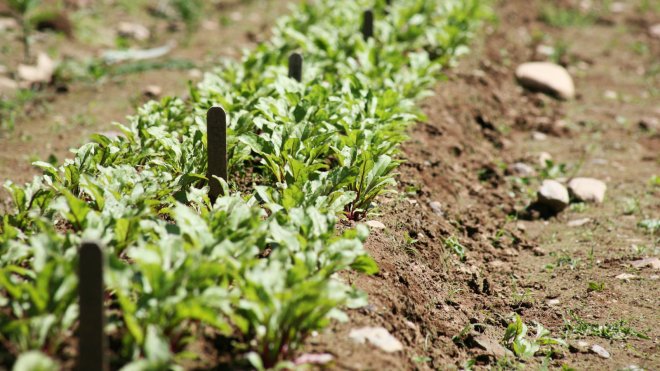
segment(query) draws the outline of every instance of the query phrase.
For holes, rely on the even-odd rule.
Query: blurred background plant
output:
[[[29,20],[30,13],[40,4],[41,0],[6,0],[8,5],[10,14],[20,25],[22,32],[22,42],[24,50],[24,58],[27,63],[31,59],[30,43],[30,36],[32,29],[32,24]]]

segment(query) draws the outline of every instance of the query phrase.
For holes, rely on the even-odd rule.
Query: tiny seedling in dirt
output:
[[[563,163],[556,163],[551,160],[546,160],[545,166],[541,169],[539,174],[541,179],[552,179],[560,177],[566,176],[567,172],[567,165]]]
[[[660,219],[646,219],[639,222],[638,223],[638,227],[652,234],[653,234],[659,230],[660,230]]]
[[[466,250],[465,248],[459,241],[456,237],[452,236],[450,236],[444,240],[444,243],[445,247],[449,248],[452,252],[459,256],[460,260],[463,261],[465,260],[465,254]]]
[[[591,281],[589,282],[588,283],[588,287],[587,291],[590,292],[600,292],[604,291],[605,287],[605,283],[603,282],[597,282]]]
[[[570,211],[577,213],[582,213],[586,211],[587,209],[587,204],[583,202],[580,202],[576,203],[570,204],[569,209],[570,207]]]
[[[542,347],[546,347],[546,352],[553,352],[548,346],[557,345],[564,347],[568,345],[563,340],[550,337],[551,333],[539,323],[536,322],[535,337],[528,337],[528,328],[519,315],[514,315],[513,320],[508,326],[502,341],[504,345],[514,352],[517,357],[524,359],[530,358],[540,351]]]
[[[418,240],[412,237],[408,231],[407,231],[405,232],[404,233],[404,249],[408,254],[415,255],[419,254],[419,252],[415,247],[414,245],[418,242]]]
[[[652,187],[660,187],[660,176],[656,175],[653,175],[650,179],[649,181],[649,185]]]
[[[569,318],[564,318],[564,330],[567,334],[571,334],[578,337],[593,336],[599,337],[611,340],[624,340],[631,337],[635,337],[643,339],[650,339],[645,333],[636,330],[629,326],[625,320],[620,320],[604,325],[588,322],[581,318],[573,312],[569,311]]]
[[[554,252],[550,252],[550,256],[556,257],[556,260],[554,264],[557,267],[568,267],[572,270],[577,269],[580,265],[582,259],[572,257],[564,252],[559,255]]]
[[[640,203],[638,199],[634,198],[625,198],[623,201],[623,214],[626,215],[632,215],[638,213],[640,210]]]

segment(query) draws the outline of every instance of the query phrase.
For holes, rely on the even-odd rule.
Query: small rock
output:
[[[517,79],[522,86],[528,89],[533,90],[540,91],[564,100],[572,99],[575,95],[575,89],[573,81],[567,70],[563,66],[548,62],[528,62],[520,65],[517,69],[515,74]]]
[[[480,348],[481,348],[498,359],[506,357],[508,352],[506,348],[494,341],[492,341],[486,337],[482,335],[473,338],[475,344]]]
[[[550,57],[551,56],[555,53],[555,49],[551,46],[539,44],[536,48],[536,50],[537,54],[542,55],[546,57]]]
[[[547,139],[547,135],[544,133],[536,131],[535,130],[532,134],[532,139],[538,141],[544,141]]]
[[[150,32],[148,28],[143,25],[137,23],[129,22],[120,22],[117,27],[117,31],[120,36],[133,39],[138,41],[142,41],[147,40],[150,36]]]
[[[386,228],[384,224],[382,222],[374,220],[371,220],[366,222],[366,225],[372,228],[377,229],[384,229]]]
[[[156,85],[149,85],[144,88],[143,93],[146,97],[152,98],[156,98],[160,96],[162,93],[162,89],[160,86]]]
[[[584,202],[591,202],[602,203],[604,199],[607,187],[605,183],[597,179],[589,178],[573,178],[568,184],[568,188],[571,195],[576,200]]]
[[[539,155],[539,162],[540,166],[544,168],[547,166],[547,162],[550,161],[552,161],[553,158],[549,153],[545,152],[541,152]]]
[[[399,340],[394,337],[383,327],[365,327],[363,328],[351,330],[349,336],[353,341],[360,343],[368,342],[386,352],[390,353],[403,350],[403,346]]]
[[[623,273],[618,275],[614,278],[627,281],[630,280],[634,279],[638,279],[638,276],[631,274],[627,273]]]
[[[587,353],[589,350],[589,343],[585,341],[581,340],[576,343],[569,343],[569,350],[574,353]]]
[[[525,232],[527,228],[525,224],[526,223],[521,222],[517,222],[516,224],[516,228],[521,231]]]
[[[325,353],[306,353],[295,359],[294,364],[299,365],[311,364],[322,365],[331,362],[334,358],[333,354]]]
[[[647,258],[631,262],[631,265],[635,268],[640,269],[644,267],[650,267],[655,270],[660,270],[660,259],[656,257],[652,257],[654,258]]]
[[[600,346],[596,344],[595,344],[591,346],[590,351],[598,355],[603,358],[607,359],[610,358],[610,354],[607,350]]]
[[[653,25],[649,28],[649,32],[652,37],[660,39],[660,23]]]
[[[45,53],[40,53],[37,58],[37,64],[33,66],[29,65],[19,64],[18,69],[18,75],[20,79],[30,83],[49,83],[51,80],[57,64]]]
[[[415,330],[417,329],[417,325],[414,323],[408,320],[407,319],[404,323],[406,324],[406,326],[413,330]]]
[[[592,220],[589,218],[581,218],[583,219],[578,219],[569,221],[567,224],[570,227],[579,227],[586,224],[590,222]]]
[[[553,306],[558,305],[560,304],[560,300],[558,299],[550,299],[552,300],[548,300],[547,303],[549,306]]]
[[[510,169],[513,174],[516,175],[524,177],[528,177],[533,176],[535,175],[535,171],[533,167],[525,163],[519,162],[512,164],[510,168]]]
[[[618,94],[614,91],[610,90],[606,90],[604,93],[604,98],[611,100],[617,100],[618,98]]]
[[[436,201],[431,201],[433,202],[429,202],[429,206],[435,214],[439,216],[443,216],[444,214],[440,203]]]
[[[544,205],[556,212],[560,212],[568,206],[569,202],[569,195],[567,189],[560,183],[554,180],[544,180],[537,193],[538,200],[539,204]]]
[[[8,73],[9,72],[7,67],[3,65],[0,65],[0,75],[4,75]]]
[[[4,18],[0,18],[0,32],[4,32],[15,29],[18,29],[19,25],[17,21],[15,19],[7,17],[2,17]]]

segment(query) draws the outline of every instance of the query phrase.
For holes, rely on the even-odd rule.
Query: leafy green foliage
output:
[[[440,71],[466,50],[466,42],[483,15],[480,1],[401,0],[394,3],[385,16],[382,1],[377,2],[377,38],[364,41],[357,30],[362,10],[375,4],[371,1],[331,0],[302,5],[294,14],[279,21],[271,40],[244,57],[241,62],[227,62],[190,90],[190,100],[171,98],[146,103],[125,125],[118,125],[121,136],[96,135],[60,166],[36,161],[43,174],[24,186],[5,184],[14,201],[14,210],[3,216],[0,232],[0,316],[2,343],[13,344],[0,361],[9,364],[27,351],[40,350],[46,358],[59,359],[62,342],[76,326],[77,247],[83,239],[100,240],[105,246],[108,335],[122,345],[113,355],[113,364],[128,364],[129,369],[166,369],[188,356],[187,345],[204,330],[230,338],[237,357],[243,357],[257,368],[272,368],[289,357],[311,332],[322,329],[331,321],[347,318],[340,308],[365,306],[365,295],[339,279],[337,273],[350,269],[372,275],[379,269],[362,247],[369,230],[360,223],[339,233],[335,225],[342,218],[361,220],[374,208],[375,200],[393,185],[398,152],[408,126],[422,117],[415,105],[440,75]],[[223,196],[211,203],[208,192],[205,112],[219,103],[230,113],[228,128],[229,180]],[[305,54],[305,83],[286,78],[286,59],[293,50]]]
[[[519,315],[516,314],[506,330],[503,340],[504,344],[508,346],[514,353],[517,357],[525,359],[534,356],[544,346],[552,345],[567,346],[563,340],[550,337],[550,332],[539,323],[536,324],[535,337],[531,338],[527,336],[528,328],[526,324],[522,320]]]

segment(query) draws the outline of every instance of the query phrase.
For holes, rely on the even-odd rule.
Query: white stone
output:
[[[531,90],[537,90],[565,100],[574,98],[575,94],[575,87],[572,78],[565,68],[556,64],[548,62],[528,62],[520,65],[516,71],[516,77],[522,86]]]
[[[660,23],[653,25],[649,28],[649,32],[652,37],[660,39]]]
[[[560,304],[560,300],[558,299],[550,299],[552,300],[548,300],[547,303],[550,306],[555,306]]]
[[[602,203],[604,199],[607,187],[605,183],[597,179],[591,178],[574,178],[569,181],[568,186],[569,191],[572,197],[579,201],[586,202],[591,202]]]
[[[150,32],[148,28],[143,25],[137,23],[129,22],[120,22],[117,27],[117,31],[120,36],[134,39],[140,41],[147,40],[150,36]]]
[[[627,281],[630,280],[634,279],[638,279],[638,276],[631,274],[627,273],[623,273],[618,275],[614,278]]]
[[[605,99],[616,100],[618,99],[618,94],[614,91],[610,90],[606,90],[603,95]]]
[[[433,202],[429,202],[429,206],[435,214],[439,216],[443,216],[444,214],[442,210],[442,207],[440,203],[436,201],[431,201]]]
[[[510,168],[513,174],[525,177],[533,176],[535,175],[535,171],[533,167],[525,163],[519,162],[513,164]]]
[[[547,135],[544,133],[536,131],[535,130],[532,134],[532,139],[536,140],[537,141],[544,141],[547,139]]]
[[[54,72],[57,64],[45,53],[40,53],[37,58],[37,64],[33,66],[29,65],[19,64],[18,69],[18,75],[20,79],[29,83],[47,83],[51,81]]]
[[[567,189],[560,183],[554,180],[544,180],[537,194],[539,203],[548,207],[557,212],[561,211],[569,205],[569,195]]]
[[[592,352],[598,355],[603,358],[607,359],[610,358],[610,353],[605,349],[599,345],[595,344],[593,345],[592,345],[590,349],[591,351]]]
[[[656,257],[652,257],[654,258],[647,258],[631,262],[631,265],[635,268],[640,269],[644,267],[650,267],[655,270],[660,270],[660,259]]]
[[[536,51],[539,55],[542,55],[547,57],[551,56],[555,53],[555,49],[552,46],[544,45],[541,44],[537,46]]]
[[[377,229],[384,229],[386,228],[384,224],[382,222],[374,220],[371,220],[366,222],[366,225],[372,228]]]
[[[368,342],[386,352],[391,353],[403,350],[403,344],[393,336],[383,327],[363,327],[363,328],[351,330],[349,336],[352,340],[361,343]]]
[[[327,353],[305,353],[297,358],[294,362],[297,365],[302,365],[311,364],[322,365],[332,361],[335,357],[331,354]]]
[[[577,219],[569,221],[567,224],[570,227],[578,227],[586,224],[590,222],[592,220],[589,218],[584,218],[580,219]]]

